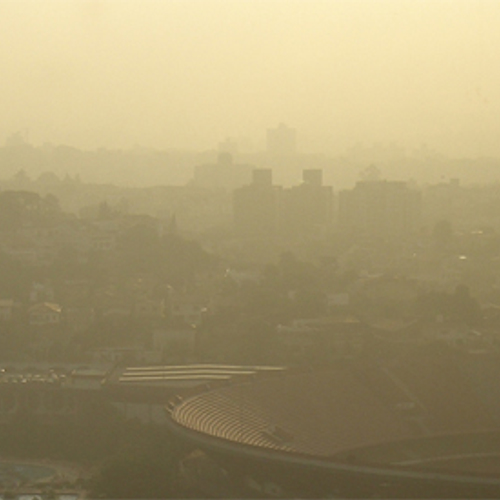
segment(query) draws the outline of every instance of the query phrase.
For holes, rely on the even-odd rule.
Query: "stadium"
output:
[[[443,353],[424,350],[417,355],[399,357],[390,361],[346,360],[325,369],[254,371],[246,375],[206,384],[187,395],[174,397],[168,405],[168,424],[174,433],[200,451],[194,455],[189,466],[190,477],[206,495],[233,495],[250,497],[341,498],[348,497],[417,498],[491,498],[500,496],[500,366],[496,356],[455,352]],[[204,368],[215,373],[217,368]]]

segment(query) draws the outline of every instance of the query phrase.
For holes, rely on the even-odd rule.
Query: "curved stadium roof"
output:
[[[467,360],[424,355],[382,366],[371,363],[346,362],[323,371],[288,374],[234,384],[203,392],[170,407],[173,425],[199,438],[215,439],[236,450],[242,446],[258,451],[339,463],[360,463],[415,468],[445,468],[448,461],[456,468],[456,453],[465,453],[469,466],[473,456],[477,459],[466,472],[489,476],[493,461],[496,476],[500,470],[499,438],[487,433],[500,431],[500,416],[495,405],[498,399],[482,393],[483,389],[493,390],[489,377],[482,377],[489,384],[478,385],[479,376],[472,380],[471,372],[481,372],[485,359]],[[494,389],[500,395],[498,382]],[[495,361],[489,368],[499,364]]]

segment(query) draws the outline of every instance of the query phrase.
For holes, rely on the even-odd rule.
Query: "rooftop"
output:
[[[228,381],[245,377],[250,377],[260,374],[269,374],[282,372],[284,367],[262,366],[248,366],[226,365],[202,364],[196,364],[194,365],[170,365],[122,368],[117,369],[109,378],[109,383],[124,386],[164,386],[168,387],[183,386],[201,386],[212,382],[223,381]]]
[[[463,436],[500,430],[499,378],[491,378],[496,365],[491,359],[486,364],[488,372],[482,375],[484,361],[479,355],[465,360],[423,353],[419,355],[383,366],[368,362],[347,361],[327,370],[292,374],[284,372],[279,376],[244,381],[206,391],[180,402],[179,399],[169,406],[172,422],[200,436],[217,438],[239,445],[248,445],[266,449],[327,459],[351,460],[359,455],[387,463],[409,461],[408,465],[419,459],[416,446],[405,446],[395,455],[394,449],[389,453],[387,443],[404,443],[425,440],[444,440],[443,436]],[[379,452],[360,452],[371,448]],[[433,460],[422,458],[427,465]]]

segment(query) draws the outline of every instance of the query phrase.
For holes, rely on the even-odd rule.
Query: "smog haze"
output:
[[[500,65],[498,60],[500,3],[492,1],[386,1],[220,0],[119,1],[101,0],[69,1],[1,1],[0,6],[1,54],[4,76],[2,84],[0,142],[17,130],[26,130],[32,144],[60,143],[82,148],[125,148],[135,145],[157,148],[209,148],[229,134],[248,138],[257,149],[263,144],[264,129],[282,121],[299,129],[301,151],[340,153],[358,141],[392,143],[411,148],[424,143],[450,156],[499,156]]]

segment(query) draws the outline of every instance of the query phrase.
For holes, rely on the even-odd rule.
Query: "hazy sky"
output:
[[[12,131],[27,130],[32,143],[63,143],[85,148],[142,146],[161,148],[212,148],[227,136],[245,136],[262,147],[265,129],[283,122],[298,129],[301,150],[340,152],[354,143],[397,142],[409,148],[424,142],[451,155],[500,155],[500,0],[439,1],[397,0],[155,0],[0,0],[0,58],[3,66],[0,87],[0,144]]]

